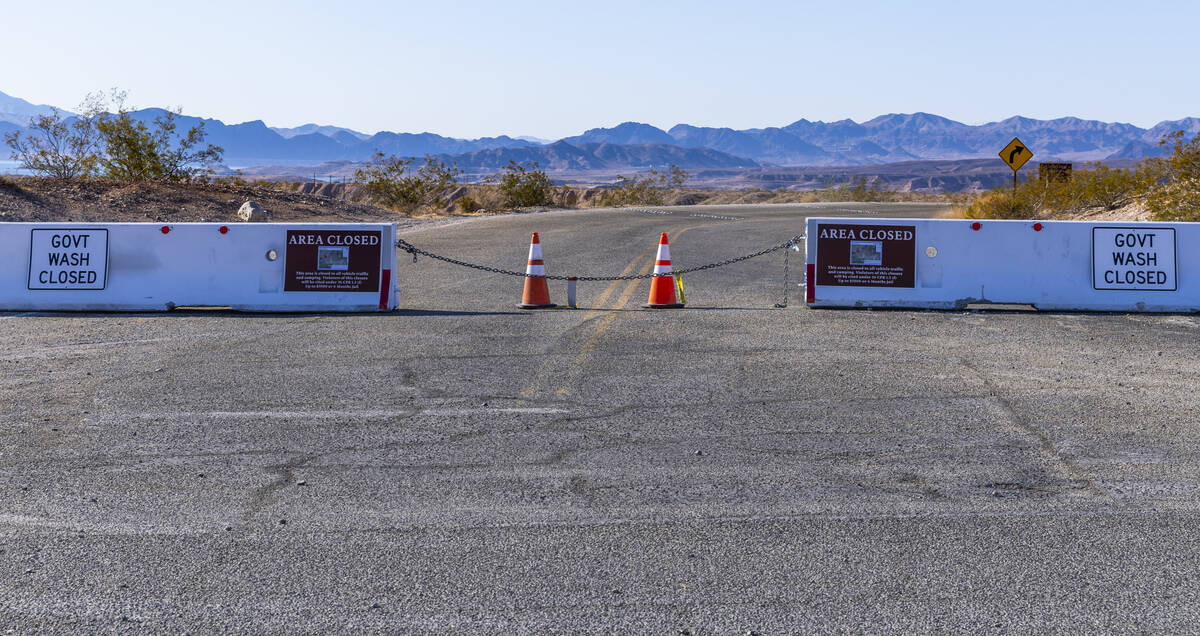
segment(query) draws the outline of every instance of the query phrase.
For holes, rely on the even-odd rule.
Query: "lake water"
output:
[[[314,166],[314,161],[310,160],[241,160],[238,165],[232,165],[216,170],[217,174],[230,174],[234,171],[249,167],[269,165],[293,167],[307,167]],[[27,171],[20,170],[20,162],[9,160],[6,154],[2,154],[5,158],[0,160],[0,175],[5,174],[16,175],[31,174]],[[0,153],[4,153],[4,148],[0,147]]]
[[[0,174],[28,174],[20,169],[20,163],[18,162],[5,159],[6,160],[0,160]]]

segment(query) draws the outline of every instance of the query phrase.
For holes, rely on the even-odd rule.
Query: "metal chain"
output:
[[[396,247],[413,255],[413,263],[417,262],[418,255],[465,267],[498,274],[522,277],[527,276],[552,280],[605,281],[634,280],[653,278],[656,274],[650,273],[638,275],[616,276],[581,276],[543,275],[529,275],[524,272],[520,272],[466,262],[439,255],[420,249],[402,239],[396,239]],[[700,266],[675,270],[673,273],[679,275],[706,270],[729,265],[791,247],[806,239],[805,235],[797,235],[785,242],[750,254]]]
[[[790,254],[791,250],[799,251],[798,243],[794,241],[784,253],[783,282],[783,301],[775,305],[776,308],[787,308],[789,304],[790,278],[789,268]]]
[[[776,303],[775,308],[785,308],[788,306],[789,296],[789,250],[784,250],[783,284],[783,299],[781,303]]]

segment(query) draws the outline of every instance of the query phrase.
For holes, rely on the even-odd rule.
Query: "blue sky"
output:
[[[70,0],[56,3],[4,3],[4,37],[9,53],[0,75],[0,91],[35,102],[71,107],[87,92],[114,87],[126,88],[133,106],[181,106],[186,114],[216,117],[229,123],[263,118],[269,125],[332,124],[363,130],[427,131],[461,138],[505,134],[556,138],[633,119],[666,128],[677,123],[743,128],[787,125],[799,118],[864,120],[888,112],[932,112],[968,123],[983,123],[1018,114],[1040,118],[1075,116],[1149,126],[1161,120],[1200,115],[1200,84],[1197,80],[1199,2],[1133,2],[854,2],[667,2],[611,0],[603,2],[356,2],[164,2],[109,0],[102,3]]]

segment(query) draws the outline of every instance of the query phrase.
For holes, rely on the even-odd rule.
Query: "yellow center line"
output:
[[[623,308],[636,290],[642,279],[629,281],[613,280],[597,299],[596,304],[581,317],[580,323],[585,323],[598,315],[609,313],[596,324],[596,330],[585,343],[569,368],[568,377],[571,382],[578,377],[581,371],[581,363],[596,347],[601,337],[615,318],[617,314],[610,310]],[[619,276],[627,276],[640,267],[640,276],[648,273],[656,262],[654,258],[643,263],[646,258],[657,252],[657,242],[635,258],[625,267]],[[554,359],[548,356],[527,387],[520,392],[520,397],[529,397],[535,394],[552,370]],[[625,282],[625,288],[611,307],[603,306],[618,288]],[[673,232],[675,239],[692,227],[688,227]],[[567,392],[560,388],[556,393],[561,395]]]
[[[614,293],[623,281],[619,280],[614,280],[610,284],[601,294],[597,299],[594,308],[590,310],[583,316],[581,321],[585,321],[602,312],[604,303],[607,301],[609,296]],[[649,256],[651,252],[657,250],[657,245],[650,247],[634,259],[629,264],[619,275],[622,277],[627,276],[636,269],[639,263],[644,259]]]
[[[569,392],[567,388],[575,385],[582,374],[586,360],[594,351],[619,314],[616,310],[624,308],[626,304],[640,285],[641,279],[630,281],[612,308],[597,324],[594,332],[585,343],[575,358],[569,366],[565,386],[556,390],[556,395],[564,395]],[[649,273],[657,261],[653,260],[644,265],[639,273],[640,276]],[[670,241],[677,240],[682,234],[696,226],[681,229],[668,237]]]
[[[604,305],[612,294],[626,281],[616,280],[610,283],[597,299],[594,307],[581,316],[579,323],[585,323],[605,311]],[[550,372],[554,361],[552,357],[547,357],[527,387],[519,393],[521,397],[528,397],[534,395],[543,381]],[[628,276],[657,248],[657,244],[652,246],[636,257],[622,270],[619,276]]]

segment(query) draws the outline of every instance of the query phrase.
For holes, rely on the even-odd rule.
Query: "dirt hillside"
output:
[[[25,177],[0,177],[0,221],[153,222],[238,222],[237,211],[246,200],[255,201],[267,211],[270,221],[300,222],[392,222],[407,218],[390,211],[370,205],[318,195],[284,191],[250,185],[167,183],[131,183],[100,180],[72,181]]]
[[[1114,209],[1097,208],[1077,213],[1069,216],[1067,220],[1098,221],[1151,221],[1155,220],[1143,201],[1136,201],[1128,205]]]
[[[410,216],[363,202],[364,190],[353,184],[305,182],[229,182],[201,183],[123,182],[103,180],[70,181],[45,178],[0,176],[0,221],[53,222],[239,222],[237,211],[245,201],[255,201],[267,211],[270,222],[425,222],[431,219],[462,216],[460,198],[469,197],[475,202],[471,215],[516,212],[504,208],[499,190],[493,185],[462,185],[455,188],[442,207]],[[661,205],[792,203],[854,200],[856,194],[871,195],[865,200],[954,202],[959,199],[952,195],[840,190],[808,191],[767,190],[708,190],[688,188],[662,191]],[[606,188],[554,187],[549,208],[586,208],[611,204],[605,199]]]

